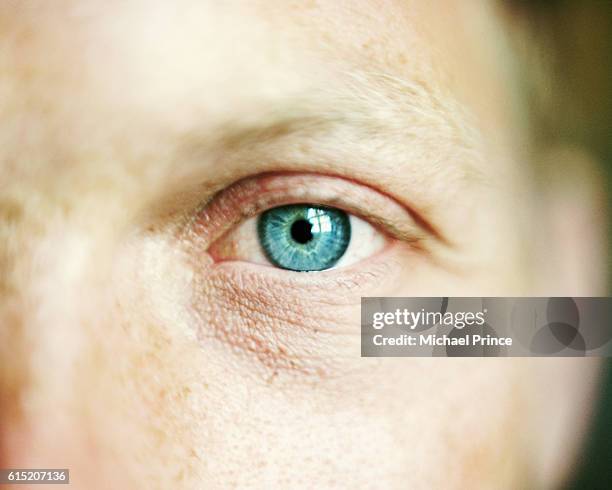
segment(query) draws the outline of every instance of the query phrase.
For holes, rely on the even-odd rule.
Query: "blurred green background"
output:
[[[604,376],[602,393],[595,418],[592,424],[591,436],[587,443],[585,450],[581,453],[578,471],[573,481],[568,485],[567,490],[603,490],[612,489],[612,361],[606,361],[606,372]]]
[[[564,66],[558,78],[565,87],[565,95],[576,101],[566,117],[563,137],[575,139],[590,149],[607,169],[608,209],[612,209],[612,114],[612,65],[609,60],[612,53],[612,0],[562,1],[553,14],[554,33],[558,59]],[[581,454],[578,471],[574,479],[568,486],[568,490],[599,490],[612,489],[612,360],[607,360],[602,384],[602,388],[591,430],[585,449]],[[612,285],[612,268],[610,268],[610,281]]]
[[[559,143],[579,146],[588,150],[593,157],[602,163],[607,175],[608,210],[612,208],[612,0],[500,0],[509,13],[520,34],[517,38],[517,47],[522,59],[530,105],[538,140],[545,146]],[[580,455],[576,473],[564,490],[612,490],[612,359],[608,359],[605,366],[598,403],[588,439]],[[611,237],[610,254],[612,258],[612,221],[608,212],[608,237]],[[612,285],[612,267],[608,262],[609,284]]]

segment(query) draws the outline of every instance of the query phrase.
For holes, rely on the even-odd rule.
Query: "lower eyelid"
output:
[[[351,294],[371,292],[366,290],[372,287],[384,287],[383,279],[387,279],[399,272],[398,266],[406,261],[416,260],[419,252],[412,250],[400,242],[394,241],[387,244],[383,253],[376,254],[370,260],[342,268],[342,274],[334,269],[313,272],[297,273],[274,267],[262,267],[258,264],[241,261],[222,261],[216,262],[210,257],[206,260],[202,260],[203,270],[196,271],[196,276],[200,276],[206,281],[208,275],[224,276],[226,280],[238,284],[237,295],[242,287],[247,287],[251,284],[258,283],[263,295],[267,291],[278,291],[288,295],[317,298],[322,301],[326,295],[340,293],[342,298],[350,298]],[[330,300],[330,304],[337,304],[337,300]]]

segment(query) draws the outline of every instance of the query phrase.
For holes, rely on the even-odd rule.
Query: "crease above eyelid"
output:
[[[198,210],[190,224],[188,232],[200,241],[211,245],[235,225],[271,207],[298,202],[312,202],[340,208],[370,222],[392,237],[405,242],[419,244],[432,236],[430,227],[423,223],[424,220],[395,200],[368,186],[336,176],[313,174],[271,173],[243,179],[223,190]]]

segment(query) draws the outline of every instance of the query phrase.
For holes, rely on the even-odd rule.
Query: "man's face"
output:
[[[538,228],[524,148],[523,112],[497,12],[485,1],[160,1],[64,2],[6,1],[0,7],[0,329],[0,467],[70,467],[72,483],[79,488],[474,488],[521,488],[551,484],[568,462],[582,426],[595,364],[577,361],[360,359],[359,303],[362,296],[481,296],[534,294],[539,260],[529,239]],[[341,209],[352,219],[351,243],[336,267],[318,272],[297,272],[277,267],[263,251],[256,218],[269,209],[299,202]],[[546,294],[598,294],[550,279]]]

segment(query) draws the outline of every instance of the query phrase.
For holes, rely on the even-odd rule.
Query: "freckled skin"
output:
[[[571,277],[549,265],[604,261],[587,241],[563,252],[547,249],[543,258],[534,245],[547,224],[524,189],[530,175],[521,147],[527,138],[504,43],[503,24],[488,2],[455,0],[370,2],[110,1],[49,2],[24,0],[0,5],[0,229],[0,467],[69,467],[73,488],[439,488],[454,489],[553,488],[571,468],[589,413],[598,364],[594,360],[492,359],[363,359],[359,358],[359,297],[393,295],[603,295],[602,276]],[[382,192],[405,197],[457,245],[453,253],[399,246],[347,271],[294,278],[255,264],[217,264],[211,257],[212,235],[231,219],[223,212],[207,221],[195,218],[199,205],[212,199],[229,182],[254,174],[281,171],[338,174],[348,182],[364,180]],[[380,103],[381,122],[361,128],[361,137],[340,128],[282,141],[287,125],[260,132],[252,129],[285,101],[294,101],[277,111],[290,120],[302,103],[334,120],[333,108],[350,113],[343,93]],[[406,124],[403,102],[436,100],[452,122],[414,112]],[[229,255],[256,244],[252,237],[238,245],[219,246]],[[471,170],[455,171],[447,159],[471,160]],[[174,145],[194,141],[183,159],[173,156]],[[229,120],[244,124],[239,136],[226,134]],[[409,228],[432,234],[412,216]],[[409,148],[398,150],[389,135]],[[382,76],[388,85],[369,82]]]

